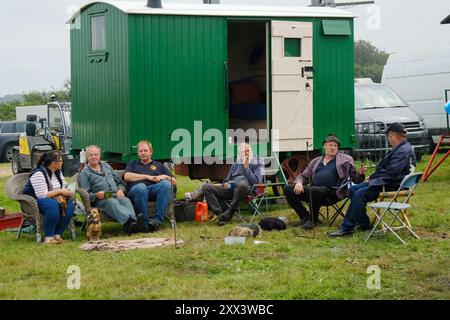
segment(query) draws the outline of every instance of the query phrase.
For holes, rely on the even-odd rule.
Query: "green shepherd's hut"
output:
[[[162,2],[162,6],[154,5],[152,0],[142,1],[97,1],[86,4],[70,17],[71,33],[71,71],[73,123],[73,152],[77,152],[91,143],[101,145],[104,161],[123,163],[136,158],[136,143],[143,139],[151,140],[154,147],[154,160],[169,160],[174,146],[180,141],[174,141],[174,132],[179,129],[192,135],[191,147],[180,154],[182,159],[202,164],[202,153],[212,141],[211,135],[204,133],[211,129],[222,134],[223,143],[229,145],[235,143],[227,129],[258,129],[257,137],[251,141],[259,154],[277,152],[279,160],[288,171],[289,177],[298,171],[303,152],[321,149],[323,138],[331,132],[339,136],[342,148],[352,148],[354,139],[354,57],[353,14],[333,8],[315,7],[255,6],[211,4],[179,4]],[[223,166],[198,164],[194,166],[180,166],[193,177],[221,175]],[[226,147],[213,150],[212,155],[218,158],[226,158]]]

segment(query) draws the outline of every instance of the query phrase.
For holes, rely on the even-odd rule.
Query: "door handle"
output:
[[[309,72],[313,73],[314,71],[314,67],[312,66],[304,66],[306,67],[302,67],[301,72],[301,76],[304,77],[305,77],[305,72]]]

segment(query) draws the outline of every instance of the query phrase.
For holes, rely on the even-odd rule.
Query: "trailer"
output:
[[[16,107],[15,112],[16,110],[16,120],[19,121],[26,121],[28,115],[35,115],[40,118],[47,118],[47,107],[46,105],[43,105],[39,106],[20,106]]]
[[[354,38],[352,13],[335,8],[162,3],[162,7],[152,7],[152,1],[126,1],[125,2],[97,1],[88,3],[67,20],[71,27],[71,70],[73,126],[73,152],[77,153],[88,145],[97,143],[102,149],[102,158],[110,162],[124,163],[137,158],[136,145],[141,139],[151,140],[154,148],[153,159],[177,162],[177,172],[189,175],[193,178],[212,177],[219,178],[226,173],[226,159],[233,158],[238,134],[242,130],[258,155],[277,158],[289,180],[305,166],[305,152],[321,151],[323,138],[330,133],[335,133],[341,139],[341,147],[349,149],[354,146]]]
[[[422,51],[410,52],[391,54],[383,70],[382,83],[393,89],[404,101],[408,103],[409,107],[422,117],[434,144],[437,143],[441,135],[447,133],[447,116],[443,108],[443,106],[450,97],[450,47],[444,47],[442,48],[434,48]]]

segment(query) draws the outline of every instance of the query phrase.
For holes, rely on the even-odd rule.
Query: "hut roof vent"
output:
[[[152,8],[162,8],[161,0],[148,0],[147,3],[147,7]]]

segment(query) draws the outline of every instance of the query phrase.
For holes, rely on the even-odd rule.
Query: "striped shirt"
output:
[[[35,172],[30,179],[31,184],[35,192],[37,198],[40,199],[46,198],[49,191],[48,188],[46,181],[46,178],[42,172]],[[62,189],[61,188],[60,184],[56,176],[56,174],[53,174],[52,177],[51,182],[53,189],[54,190]],[[65,185],[66,187],[66,183],[63,175],[61,173],[61,179],[64,187]]]

